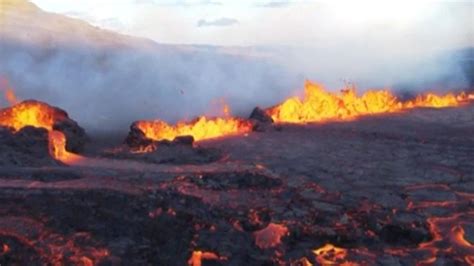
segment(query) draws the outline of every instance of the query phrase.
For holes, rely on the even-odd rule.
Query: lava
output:
[[[275,247],[281,243],[281,238],[287,235],[288,233],[288,229],[286,226],[272,223],[270,223],[267,227],[263,229],[256,232],[255,233],[255,240],[256,244],[259,248],[264,249]]]
[[[51,130],[48,135],[49,141],[49,154],[54,158],[58,160],[67,164],[70,164],[77,161],[81,159],[82,157],[73,153],[67,151],[66,148],[66,136],[62,132],[55,130]]]
[[[317,262],[322,265],[344,265],[348,266],[353,265],[351,266],[359,265],[356,263],[350,262],[346,260],[346,258],[348,254],[347,250],[342,248],[337,247],[331,244],[327,244],[322,247],[315,250],[312,252],[315,254]]]
[[[63,111],[44,103],[32,100],[27,100],[14,105],[8,108],[0,109],[0,126],[8,128],[15,132],[17,132],[23,128],[29,126],[46,129],[49,133],[49,151],[51,156],[60,161],[67,163],[77,158],[76,156],[66,151],[66,136],[61,132],[54,129],[54,125],[58,122],[68,119],[67,114]]]
[[[28,100],[30,101],[24,101],[11,107],[0,110],[0,126],[9,127],[14,129],[14,131],[18,131],[26,126],[30,126],[47,129],[49,131],[53,130],[53,125],[58,121],[66,119],[67,117],[66,113],[58,111],[54,109],[50,106],[44,103]]]
[[[4,90],[4,96],[8,103],[11,105],[17,104],[19,101],[19,100],[15,94],[14,90],[10,87],[7,80],[3,78],[0,78],[0,89],[3,90]]]
[[[188,265],[191,266],[201,266],[203,260],[225,260],[225,258],[224,257],[220,257],[216,254],[212,252],[206,252],[198,251],[194,251],[192,254],[191,258],[188,261]]]
[[[412,100],[404,101],[400,100],[388,90],[370,90],[358,97],[354,87],[342,90],[340,94],[332,93],[325,90],[323,86],[318,84],[307,81],[305,85],[305,91],[304,98],[293,97],[274,107],[267,109],[267,113],[273,118],[275,122],[284,123],[299,123],[316,122],[332,120],[351,120],[364,115],[399,112],[405,110],[420,107],[429,107],[438,108],[458,106],[461,103],[470,100],[471,96],[464,93],[457,95],[451,93],[443,96],[438,95],[431,93],[425,95],[421,95]]]
[[[230,135],[243,134],[251,131],[252,127],[251,123],[242,119],[229,117],[227,118],[209,118],[202,116],[189,123],[184,122],[180,122],[173,126],[165,122],[159,120],[151,121],[138,121],[137,126],[148,138],[156,141],[167,140],[173,141],[177,136],[193,136],[195,141],[215,138]]]

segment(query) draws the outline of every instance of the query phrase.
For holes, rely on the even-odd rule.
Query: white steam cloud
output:
[[[88,130],[126,130],[132,121],[140,119],[162,119],[172,122],[177,120],[215,111],[220,107],[212,103],[221,100],[227,101],[236,114],[247,115],[255,105],[269,106],[277,103],[285,97],[296,93],[306,79],[323,82],[332,89],[341,88],[347,80],[362,88],[375,87],[391,87],[402,90],[449,89],[473,87],[473,30],[470,26],[459,28],[459,21],[472,21],[472,4],[465,2],[443,11],[435,6],[420,20],[414,12],[400,13],[400,17],[386,18],[383,13],[376,16],[365,11],[366,6],[340,7],[340,12],[333,6],[320,5],[313,10],[296,5],[286,5],[280,8],[268,8],[270,13],[260,19],[260,24],[249,27],[248,21],[239,18],[239,24],[234,27],[207,27],[220,38],[232,42],[245,35],[254,36],[255,46],[243,48],[210,46],[162,45],[147,40],[127,37],[98,29],[79,21],[44,12],[29,4],[24,8],[13,8],[1,16],[0,24],[0,75],[8,79],[21,99],[33,98],[46,101],[62,108]],[[360,16],[347,17],[352,12],[361,12]],[[290,12],[299,12],[297,17],[286,16]],[[399,18],[401,23],[386,23]]]

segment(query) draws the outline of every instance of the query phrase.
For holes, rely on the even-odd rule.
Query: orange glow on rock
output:
[[[212,252],[206,252],[198,251],[194,251],[192,254],[191,258],[188,261],[188,265],[191,266],[201,266],[202,264],[202,260],[225,260],[225,258],[221,257],[220,257],[216,254]]]
[[[357,263],[346,261],[348,253],[346,249],[337,247],[331,244],[327,244],[322,247],[315,250],[312,252],[316,255],[316,259],[319,264],[324,265],[339,265],[354,266],[358,265]]]
[[[324,89],[321,85],[307,81],[305,85],[305,93],[303,99],[296,97],[291,98],[278,105],[267,110],[267,112],[276,122],[283,123],[303,123],[336,120],[350,120],[365,115],[399,112],[405,110],[418,107],[430,107],[437,108],[457,106],[462,102],[467,101],[471,98],[464,93],[458,95],[450,94],[442,96],[431,93],[425,95],[421,95],[410,101],[402,102],[388,90],[371,90],[367,91],[360,96],[357,96],[355,88],[350,88],[342,90],[340,94],[329,92]]]
[[[76,161],[82,158],[82,157],[73,153],[67,151],[66,148],[66,137],[62,132],[55,130],[51,130],[48,135],[49,141],[49,152],[52,157],[62,162],[67,164],[71,164]]]
[[[144,133],[146,137],[155,141],[168,140],[172,141],[179,136],[193,136],[195,141],[197,141],[231,135],[243,134],[251,131],[252,127],[250,122],[237,118],[218,118],[210,119],[204,116],[203,116],[189,123],[184,122],[180,122],[176,125],[170,125],[165,122],[159,120],[153,121],[141,121],[137,122],[137,127]]]
[[[57,122],[67,119],[67,114],[44,103],[36,101],[30,100],[28,101],[24,101],[11,107],[0,110],[0,126],[10,128],[15,132],[20,130],[25,127],[29,126],[46,129],[49,133],[49,152],[52,157],[60,161],[67,163],[72,161],[78,158],[78,156],[66,151],[66,137],[62,132],[53,130],[53,126]]]
[[[34,101],[25,101],[11,107],[0,110],[0,126],[8,127],[12,128],[17,131],[27,126],[31,126],[39,128],[43,128],[48,130],[52,130],[54,123],[61,120],[66,119],[66,114],[55,110],[50,106],[46,104],[40,102]]]
[[[259,248],[264,249],[271,248],[277,246],[281,243],[281,239],[288,234],[288,230],[286,226],[272,223],[270,223],[267,227],[254,233],[255,237],[256,244]]]

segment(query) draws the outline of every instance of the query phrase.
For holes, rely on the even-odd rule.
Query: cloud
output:
[[[258,7],[271,8],[275,8],[286,7],[292,4],[290,1],[271,1],[269,2],[255,5]]]
[[[170,1],[159,1],[159,2],[155,0],[135,0],[134,2],[137,4],[151,4],[157,6],[176,6],[180,7],[180,6],[184,7],[197,6],[219,6],[223,3],[211,0],[188,1],[190,0]]]
[[[231,26],[239,23],[239,21],[235,19],[231,18],[220,18],[218,19],[212,20],[208,20],[202,19],[198,21],[197,26],[200,27],[218,26],[223,27],[227,26]]]

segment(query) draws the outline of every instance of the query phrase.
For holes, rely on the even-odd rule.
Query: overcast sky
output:
[[[128,34],[153,39],[159,42],[170,43],[228,45],[311,45],[317,42],[339,42],[343,40],[361,40],[365,42],[377,42],[403,38],[412,39],[414,35],[419,36],[416,42],[441,48],[446,47],[473,45],[473,19],[474,1],[469,0],[459,1],[447,0],[443,1],[413,0],[383,1],[378,0],[342,1],[335,0],[327,1],[291,1],[277,0],[273,1],[225,0],[69,0],[32,0],[43,9],[83,19],[95,25]]]

